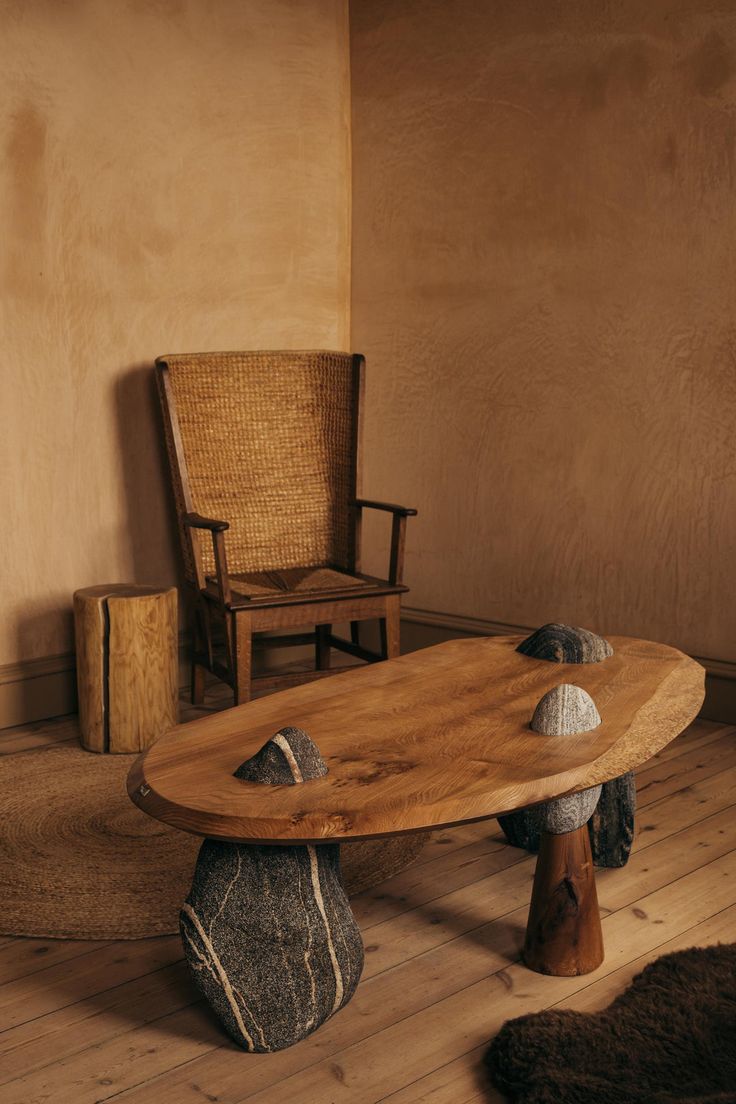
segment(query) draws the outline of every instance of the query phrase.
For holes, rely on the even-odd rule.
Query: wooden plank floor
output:
[[[311,1038],[281,1054],[250,1056],[238,1051],[221,1032],[188,981],[177,936],[129,942],[56,941],[0,937],[0,1098],[4,1104],[202,1104],[206,1102],[264,1104],[491,1104],[502,1099],[485,1083],[481,1059],[488,1041],[507,1018],[553,1006],[591,1011],[606,1006],[647,962],[670,950],[736,939],[736,729],[700,721],[638,772],[639,810],[636,847],[628,867],[596,874],[607,957],[597,972],[582,978],[551,978],[530,973],[519,961],[535,859],[504,844],[495,821],[437,833],[417,863],[399,876],[353,901],[366,946],[365,976],[352,1003]],[[0,754],[76,740],[74,718],[0,732]]]

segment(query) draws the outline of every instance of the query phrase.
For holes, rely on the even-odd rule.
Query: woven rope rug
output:
[[[570,1010],[550,1010],[507,1021],[493,1042],[485,1058],[494,1085],[514,1104],[736,1104],[736,943],[684,950],[660,957],[635,977],[630,987],[605,1010],[589,1014]]]
[[[149,818],[132,804],[126,793],[126,778],[135,755],[96,755],[75,746],[25,751],[0,757],[0,790],[3,806],[0,818],[0,931],[5,935],[86,939],[131,939],[177,932],[179,907],[188,892],[201,840]],[[343,877],[349,893],[355,894],[384,880],[415,858],[427,838],[419,835],[343,846]]]

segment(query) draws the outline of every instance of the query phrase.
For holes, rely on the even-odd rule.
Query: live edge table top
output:
[[[128,785],[130,797],[146,813],[186,832],[232,841],[273,844],[349,841],[441,827],[503,814],[607,781],[641,764],[676,737],[697,714],[704,697],[704,669],[693,660],[669,646],[625,637],[608,637],[615,654],[595,664],[565,664],[531,658],[515,651],[521,636],[454,640],[411,654],[303,685],[175,728],[159,739],[132,767]],[[238,780],[232,774],[281,728],[288,726],[304,729],[318,747],[330,770],[325,777],[294,786],[272,786]],[[566,736],[539,735],[528,726],[535,707],[544,693],[561,683],[573,683],[591,694],[603,722],[591,732]]]

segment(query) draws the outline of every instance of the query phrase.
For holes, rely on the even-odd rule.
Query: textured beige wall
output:
[[[80,586],[120,580],[167,581],[174,577],[174,550],[151,385],[150,361],[158,353],[212,348],[347,347],[349,312],[349,71],[346,0],[1,0],[0,5],[0,162],[2,386],[0,457],[2,600],[0,604],[0,665],[67,651],[71,646],[71,591]]]
[[[670,641],[698,654],[736,660],[736,313],[736,4],[690,0],[475,3],[470,0],[352,0],[353,176],[353,346],[368,355],[366,491],[418,506],[422,515],[411,525],[406,568],[413,606],[519,624],[536,624],[552,618]]]

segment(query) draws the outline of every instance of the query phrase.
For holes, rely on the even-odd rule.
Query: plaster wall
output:
[[[736,446],[736,204],[734,195],[736,126],[736,7],[732,2],[540,0],[477,4],[468,0],[352,0],[353,178],[353,347],[368,356],[365,492],[418,507],[421,515],[410,522],[406,570],[411,606],[526,626],[558,618],[602,630],[657,638],[701,655],[736,661]],[[379,563],[376,537],[367,568]]]
[[[0,5],[0,217],[4,231],[0,259],[3,412],[0,454],[2,601],[0,605],[0,666],[71,651],[71,594],[77,587],[113,581],[170,582],[177,578],[172,528],[152,385],[152,359],[159,353],[200,349],[349,347],[349,72],[347,10],[343,0],[120,0],[5,0]]]

